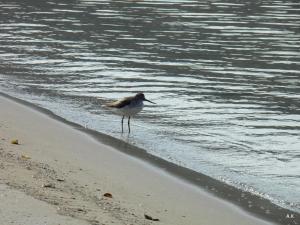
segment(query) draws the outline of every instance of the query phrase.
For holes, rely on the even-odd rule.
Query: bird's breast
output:
[[[143,108],[144,106],[143,102],[133,102],[133,103],[123,107],[120,110],[122,115],[129,116],[133,116],[140,112]]]

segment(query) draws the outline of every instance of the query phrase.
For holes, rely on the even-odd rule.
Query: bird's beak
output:
[[[157,104],[147,99],[144,99],[144,101],[147,101],[153,104]]]

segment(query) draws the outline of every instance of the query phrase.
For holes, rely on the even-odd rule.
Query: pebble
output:
[[[60,182],[62,182],[66,180],[62,178],[61,178],[57,178],[56,180]]]
[[[111,193],[107,193],[103,194],[104,197],[111,198],[113,197]]]
[[[152,217],[146,214],[144,214],[145,219],[153,221],[159,221],[159,219],[155,218]]]
[[[48,184],[43,184],[42,187],[45,188],[55,188],[55,185],[50,183],[46,183]]]

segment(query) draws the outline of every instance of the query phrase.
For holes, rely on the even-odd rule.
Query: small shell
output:
[[[11,144],[19,145],[17,144],[19,144],[18,139],[13,139],[12,141],[11,139]]]

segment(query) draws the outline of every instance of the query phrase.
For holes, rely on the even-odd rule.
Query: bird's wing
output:
[[[107,107],[118,108],[122,108],[127,105],[129,105],[133,97],[128,97],[123,99],[110,103],[106,104]]]

